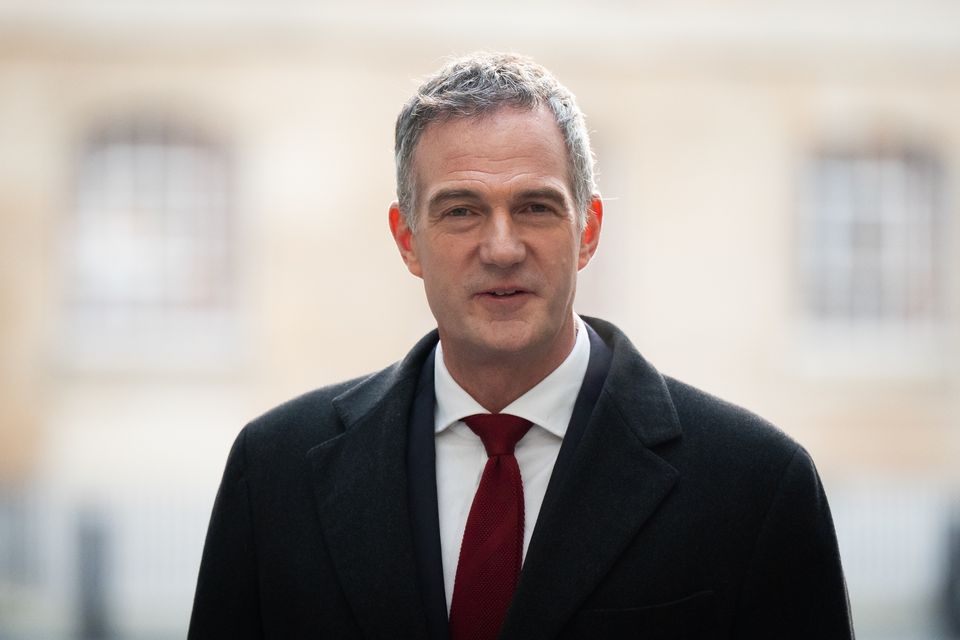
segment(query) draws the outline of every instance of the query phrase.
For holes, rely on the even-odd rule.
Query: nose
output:
[[[479,255],[482,262],[503,268],[511,267],[523,261],[526,253],[526,247],[519,235],[519,231],[512,216],[509,211],[494,210],[485,220],[481,230],[480,250]]]

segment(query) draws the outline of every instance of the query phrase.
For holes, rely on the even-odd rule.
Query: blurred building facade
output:
[[[301,391],[379,368],[398,358],[433,325],[418,282],[406,272],[387,233],[386,210],[393,197],[392,130],[395,115],[420,78],[450,55],[482,48],[515,50],[535,56],[577,94],[593,133],[606,212],[599,256],[582,274],[577,311],[617,322],[658,368],[763,414],[805,445],[817,461],[833,504],[859,633],[864,638],[933,637],[939,623],[949,521],[960,455],[960,192],[960,10],[947,3],[921,3],[897,13],[866,2],[769,7],[759,4],[625,7],[611,2],[586,15],[571,2],[510,9],[510,25],[494,6],[466,11],[421,1],[403,11],[384,2],[341,9],[307,4],[168,7],[8,3],[0,9],[0,593],[0,637],[182,637],[207,520],[229,443],[246,420]]]

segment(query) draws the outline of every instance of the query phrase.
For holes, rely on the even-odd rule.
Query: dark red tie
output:
[[[480,437],[489,456],[470,510],[465,529],[456,573],[449,625],[451,640],[493,640],[498,636],[518,581],[522,559],[524,516],[524,502],[521,475],[514,453],[515,446],[532,425],[528,420],[507,414],[477,414],[462,420]]]

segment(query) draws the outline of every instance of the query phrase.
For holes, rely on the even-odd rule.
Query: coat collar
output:
[[[367,379],[332,401],[345,428],[341,434],[307,451],[313,477],[313,486],[325,543],[347,600],[366,638],[423,637],[426,633],[426,616],[415,578],[416,564],[408,505],[406,460],[407,422],[421,367],[438,339],[434,331],[418,343],[403,361]]]
[[[566,462],[554,472],[525,560],[520,581],[501,638],[547,638],[555,636],[600,581],[675,484],[679,473],[651,449],[680,435],[680,423],[663,379],[615,326],[600,320],[584,318],[608,350],[611,367],[578,438],[565,438],[560,459]],[[406,465],[407,425],[421,367],[438,339],[435,330],[419,342],[403,361],[363,381],[332,401],[345,427],[342,434],[309,450],[315,494],[325,541],[347,598],[366,637],[421,637],[427,634],[426,612],[416,582],[417,568],[408,502],[408,478]]]
[[[616,562],[618,557],[650,518],[677,481],[679,473],[651,448],[680,436],[680,424],[662,376],[640,356],[628,339],[610,323],[586,317],[587,324],[596,332],[591,343],[591,363],[596,352],[607,348],[611,365],[594,404],[580,431],[573,425],[563,445],[526,557],[518,586],[500,638],[554,638]]]

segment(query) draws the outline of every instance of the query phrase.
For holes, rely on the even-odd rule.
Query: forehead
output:
[[[415,188],[418,202],[425,202],[434,191],[456,185],[475,189],[512,187],[525,188],[541,182],[571,192],[568,155],[560,129],[551,111],[544,107],[532,110],[505,107],[491,113],[475,117],[451,119],[432,123],[424,130],[413,154]]]

